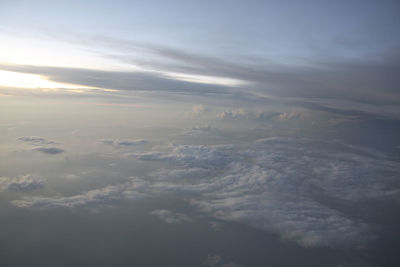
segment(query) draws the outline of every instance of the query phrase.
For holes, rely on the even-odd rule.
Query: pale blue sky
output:
[[[45,33],[59,35],[63,33],[78,33],[93,36],[105,36],[113,38],[176,48],[196,53],[218,56],[253,56],[267,60],[280,61],[287,63],[302,61],[324,60],[334,58],[356,58],[372,56],[396,48],[399,44],[399,5],[397,1],[20,1],[3,1],[0,5],[1,22],[2,28],[18,34],[25,33]]]

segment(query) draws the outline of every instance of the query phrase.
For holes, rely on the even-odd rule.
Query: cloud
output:
[[[229,93],[227,86],[201,83],[185,81],[171,78],[154,71],[139,72],[125,71],[110,71],[90,69],[74,68],[54,67],[23,65],[8,65],[2,64],[0,68],[4,70],[24,73],[41,75],[52,81],[63,83],[74,84],[105,89],[111,89],[125,91],[139,91],[162,92],[193,94],[205,95],[210,94],[225,94]]]
[[[254,114],[252,114],[248,112],[243,109],[235,109],[237,110],[225,111],[224,111],[217,116],[221,119],[244,119],[248,118],[253,115]]]
[[[158,152],[152,152],[137,154],[130,154],[130,156],[143,160],[151,160],[166,161],[189,167],[210,168],[220,168],[228,164],[230,159],[230,155],[225,153],[223,150],[217,149],[207,146],[199,146],[179,145],[175,146],[172,152],[167,154]]]
[[[151,196],[182,195],[194,207],[199,211],[218,220],[238,222],[269,232],[277,233],[283,240],[293,242],[305,247],[320,246],[363,246],[373,238],[374,234],[368,223],[341,208],[336,203],[344,203],[351,206],[366,200],[400,200],[400,191],[389,186],[400,173],[400,164],[389,160],[378,153],[371,153],[365,149],[336,142],[325,142],[307,139],[274,137],[237,145],[211,146],[178,145],[164,148],[167,150],[133,154],[129,155],[138,160],[165,162],[167,167],[150,173],[151,181],[133,177],[129,182],[89,191],[70,197],[37,197],[13,201],[16,206],[38,208],[92,206],[106,204],[117,200]],[[168,211],[157,211],[158,216],[173,220],[180,217]]]
[[[278,120],[285,121],[290,120],[297,119],[301,117],[301,113],[296,112],[292,111],[293,112],[285,112],[280,114],[278,118],[280,119]]]
[[[53,81],[121,91],[136,91],[154,92],[165,98],[173,96],[183,97],[187,95],[203,97],[204,101],[214,102],[217,95],[218,102],[227,100],[245,103],[280,103],[284,105],[304,107],[311,109],[324,109],[331,112],[356,112],[367,116],[377,115],[384,118],[400,119],[400,92],[397,88],[400,81],[395,74],[400,65],[400,57],[397,51],[365,59],[350,60],[342,59],[329,60],[314,62],[310,62],[306,65],[268,64],[255,60],[252,65],[241,61],[231,62],[225,59],[194,54],[170,48],[149,45],[144,48],[154,60],[150,63],[142,63],[142,67],[148,71],[139,72],[119,71],[109,71],[89,69],[1,64],[0,69],[17,72],[42,75]],[[237,80],[243,83],[234,85],[207,84],[193,81],[178,79],[179,75],[197,75],[204,76],[211,75],[220,78]],[[131,50],[128,49],[127,54],[123,56],[123,61],[129,61]],[[126,42],[119,40],[108,40],[112,43],[120,44]],[[118,92],[109,93],[103,97],[111,98]],[[128,46],[138,48],[138,44],[127,42]],[[178,73],[176,77],[165,74],[172,71]],[[141,65],[140,59],[134,59],[135,65]],[[351,105],[343,105],[340,101],[351,102]],[[171,63],[165,65],[165,58]],[[96,96],[98,90],[90,93]]]
[[[46,154],[59,154],[64,152],[64,150],[60,148],[47,146],[45,145],[57,144],[59,143],[51,140],[47,140],[47,139],[43,137],[31,136],[23,136],[18,138],[17,139],[17,140],[28,143],[33,146],[35,146],[32,150],[40,152]]]
[[[268,85],[268,90],[261,90],[277,96],[303,97],[312,98],[316,97],[323,98],[333,98],[375,103],[400,103],[399,91],[393,86],[400,83],[399,78],[393,74],[399,67],[399,55],[397,51],[388,56],[381,56],[377,59],[329,61],[309,62],[312,67],[273,64],[268,65],[262,64],[243,64],[239,62],[232,62],[222,59],[193,54],[169,48],[159,47],[154,47],[154,52],[161,56],[191,65],[193,68],[179,68],[180,71],[190,71],[202,74],[210,74],[253,82],[255,87],[264,88]]]
[[[287,138],[269,138],[260,140],[242,150],[232,146],[213,148],[201,146],[176,146],[170,153],[164,154],[159,152],[149,153],[144,157],[138,156],[141,160],[163,160],[190,169],[172,170],[163,170],[158,175],[170,190],[178,192],[191,192],[204,195],[198,199],[193,199],[191,203],[207,214],[211,214],[219,219],[244,223],[265,230],[279,233],[283,239],[295,241],[304,246],[326,246],[344,244],[357,246],[365,243],[370,237],[368,227],[365,223],[354,220],[341,211],[328,204],[317,201],[318,193],[339,201],[349,201],[356,202],[364,199],[389,197],[391,189],[384,186],[386,182],[378,178],[380,172],[400,173],[399,164],[384,159],[367,156],[362,150],[337,144],[321,143],[322,148],[315,148],[312,140]],[[398,192],[391,197],[399,198]],[[186,184],[189,178],[192,184]],[[344,154],[341,150],[348,151]],[[194,177],[193,172],[198,174]]]
[[[389,49],[385,53],[368,58],[347,60],[343,59],[326,60],[315,62],[311,61],[304,65],[292,65],[260,62],[256,60],[250,64],[238,61],[232,62],[224,59],[195,54],[169,48],[153,46],[153,53],[186,64],[185,67],[180,67],[179,64],[166,66],[170,69],[175,67],[175,71],[188,72],[205,75],[210,74],[249,82],[245,86],[239,87],[237,97],[241,99],[253,100],[257,102],[274,103],[279,102],[285,105],[305,107],[316,109],[329,105],[332,112],[341,111],[355,111],[363,113],[362,115],[377,115],[386,117],[400,119],[400,92],[397,88],[400,83],[399,77],[394,74],[400,65],[400,56],[398,51]],[[352,104],[343,106],[340,101],[352,102]],[[321,101],[322,107],[317,103]],[[310,106],[310,100],[314,104]]]
[[[149,213],[151,215],[157,216],[160,219],[166,222],[166,223],[173,224],[189,223],[193,222],[193,219],[181,213],[176,213],[168,210],[162,209],[157,209],[159,210],[154,210]]]
[[[56,147],[37,147],[32,150],[38,151],[45,154],[50,154],[54,155],[55,154],[59,154],[64,152],[64,150]]]
[[[209,168],[201,168],[196,167],[196,168],[173,169],[161,169],[155,172],[150,173],[150,176],[157,179],[161,181],[166,181],[171,182],[175,180],[181,182],[186,180],[186,181],[190,182],[194,180],[197,180],[202,179],[207,176],[211,174]]]
[[[31,175],[27,174],[27,175],[16,177],[17,178],[0,177],[0,191],[9,190],[20,192],[26,192],[34,190],[43,187],[43,181],[39,179],[33,178],[32,179]]]
[[[210,111],[210,108],[206,106],[199,104],[198,105],[194,105],[192,108],[192,110],[186,113],[189,117],[194,117],[202,115],[207,112]]]
[[[194,116],[202,114],[205,110],[204,106],[202,105],[195,105],[190,113],[190,115],[193,115]]]
[[[192,136],[197,137],[204,136],[208,137],[210,135],[221,135],[221,131],[217,128],[209,126],[210,125],[207,125],[203,126],[197,126],[193,127],[190,129],[183,132],[182,135]]]
[[[285,121],[293,119],[298,119],[301,117],[302,113],[294,111],[290,112],[286,112],[268,111],[253,111],[247,110],[240,108],[241,109],[226,110],[218,114],[217,118],[221,120],[244,120],[265,121],[269,121],[274,120]]]
[[[135,189],[138,190],[143,186],[143,181],[132,178],[131,181],[121,184],[111,185],[101,188],[88,191],[81,194],[65,197],[26,197],[20,200],[15,200],[11,202],[18,207],[29,207],[41,209],[56,208],[75,208],[83,206],[86,207],[97,207],[100,205],[108,205],[113,202],[119,201],[123,199],[130,199],[141,195],[139,192],[134,192]]]
[[[17,139],[17,140],[29,143],[33,145],[44,145],[53,144],[57,144],[57,142],[49,140],[46,139],[46,138],[34,136],[23,136],[18,138]]]
[[[163,69],[183,73],[202,75],[210,75],[234,79],[247,82],[246,86],[239,87],[245,94],[250,95],[256,91],[265,96],[270,96],[287,98],[326,99],[350,100],[356,103],[367,103],[380,105],[388,103],[400,105],[400,95],[396,85],[400,83],[399,77],[394,75],[400,64],[398,49],[388,49],[383,53],[360,59],[332,58],[315,61],[309,60],[301,65],[282,64],[270,62],[266,63],[264,59],[254,59],[251,63],[238,60],[230,61],[225,58],[212,57],[171,48],[153,45],[146,47],[146,51],[153,60],[149,61],[132,56],[130,52],[136,50],[138,45],[128,41],[107,39],[108,45],[115,44],[121,46],[122,43],[133,45],[135,48],[125,50],[126,54],[122,57],[116,57],[125,62],[133,62],[146,68]],[[169,60],[170,64],[165,64],[165,59]],[[362,108],[355,105],[353,109]]]
[[[222,258],[218,255],[208,255],[204,262],[203,261],[203,265],[212,267],[216,267],[219,262],[220,262]]]
[[[146,144],[150,141],[142,139],[132,140],[128,140],[110,139],[102,139],[98,141],[104,144],[116,146],[134,146]]]

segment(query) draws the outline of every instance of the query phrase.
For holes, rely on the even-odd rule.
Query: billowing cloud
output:
[[[193,219],[184,214],[180,213],[173,212],[169,210],[163,209],[157,209],[159,210],[154,210],[149,213],[151,215],[157,216],[160,219],[170,224],[175,224],[188,223],[193,222]]]
[[[274,120],[285,121],[293,119],[299,119],[301,116],[301,112],[292,111],[288,112],[266,111],[252,111],[241,108],[238,109],[226,110],[218,114],[217,118],[221,120],[244,120],[265,121],[269,121]]]
[[[202,105],[203,104],[197,104],[199,105],[194,105],[192,108],[192,110],[186,113],[189,117],[201,116],[202,115],[210,110],[210,107]]]
[[[43,181],[39,179],[35,178],[34,179],[31,175],[27,174],[28,175],[25,175],[13,178],[5,177],[0,177],[0,191],[6,190],[10,190],[20,192],[25,192],[37,189],[43,187]]]
[[[59,207],[66,208],[74,208],[83,206],[88,207],[96,207],[100,205],[107,205],[113,202],[126,198],[133,198],[136,196],[140,196],[140,193],[132,191],[138,189],[143,185],[140,180],[132,179],[131,181],[124,183],[115,185],[111,185],[98,189],[91,190],[78,195],[75,195],[67,197],[27,197],[23,199],[13,201],[13,205],[20,207],[30,207],[42,209],[49,208],[55,208]]]
[[[262,139],[247,144],[216,146],[200,146],[176,145],[168,151],[155,151],[129,155],[138,160],[166,162],[168,166],[150,174],[152,178],[150,182],[143,179],[133,178],[128,182],[86,192],[70,197],[44,197],[27,198],[13,202],[16,206],[42,208],[62,206],[67,207],[92,206],[135,197],[162,196],[170,194],[185,196],[193,207],[206,214],[220,220],[237,222],[280,235],[282,239],[298,243],[303,246],[361,246],[367,243],[374,235],[366,222],[353,216],[333,203],[344,203],[355,205],[361,201],[386,199],[395,200],[400,199],[400,192],[388,186],[400,172],[400,165],[396,162],[388,160],[384,156],[359,147],[350,146],[337,142],[318,142],[314,140],[278,137]],[[157,214],[166,218],[175,218],[169,211],[158,211]]]
[[[245,111],[244,109],[236,109],[238,110],[223,111],[223,112],[219,114],[219,118],[222,119],[238,119],[249,118],[247,117],[254,115],[250,113]]]
[[[151,152],[135,154],[130,154],[130,156],[143,160],[147,160],[166,161],[185,166],[189,167],[216,168],[221,168],[228,164],[230,160],[231,156],[222,150],[206,146],[197,146],[181,145],[173,148],[172,152],[167,154],[158,152]]]

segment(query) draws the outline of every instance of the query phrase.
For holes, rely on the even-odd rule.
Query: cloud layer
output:
[[[361,201],[372,199],[377,200],[383,199],[400,200],[400,192],[388,186],[400,172],[400,164],[388,160],[383,156],[366,149],[350,146],[337,142],[321,142],[305,139],[283,138],[268,138],[240,145],[202,146],[176,145],[166,152],[158,151],[130,154],[135,160],[154,161],[169,163],[164,167],[150,174],[151,182],[146,178],[132,178],[125,183],[104,187],[68,197],[32,197],[13,201],[15,205],[21,207],[47,208],[62,207],[74,208],[79,206],[90,207],[107,204],[118,200],[152,196],[183,195],[198,211],[221,220],[237,222],[280,235],[283,240],[293,241],[303,246],[363,246],[374,236],[367,223],[354,217],[332,204],[338,202],[353,205]],[[187,221],[185,216],[162,210],[151,212],[167,222]]]
[[[342,58],[324,59],[311,61],[304,64],[283,64],[269,62],[255,58],[251,64],[240,60],[230,61],[225,58],[193,53],[172,48],[153,45],[148,45],[144,47],[138,43],[104,37],[102,45],[112,48],[118,47],[124,56],[114,56],[113,59],[140,67],[141,71],[116,71],[91,69],[5,64],[0,65],[1,70],[45,76],[51,81],[121,91],[142,91],[159,93],[164,98],[171,96],[194,95],[208,98],[211,102],[216,96],[238,100],[271,103],[279,102],[285,105],[306,107],[314,109],[329,108],[333,111],[353,111],[400,119],[400,96],[398,88],[400,81],[395,74],[400,65],[400,57],[396,49],[388,49],[383,53],[366,58],[350,59]],[[138,49],[152,59],[150,62],[134,55]],[[218,78],[238,81],[234,83],[221,84],[217,82]],[[192,114],[204,112],[199,104],[193,109]],[[342,101],[351,103],[351,105],[343,105]],[[224,116],[236,116],[241,114],[228,114]],[[106,97],[112,97],[110,91]],[[188,79],[187,77],[201,77]]]

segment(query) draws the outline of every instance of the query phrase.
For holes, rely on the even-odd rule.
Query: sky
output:
[[[400,4],[396,1],[140,1],[46,1],[0,0],[0,226],[0,266],[299,266],[398,266],[400,186],[400,62]]]

